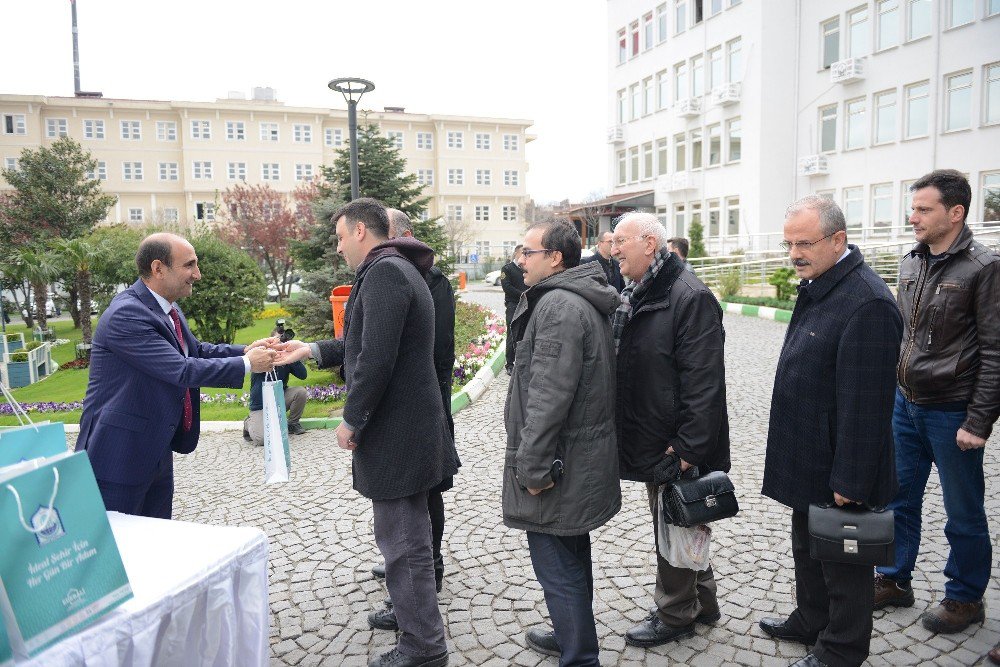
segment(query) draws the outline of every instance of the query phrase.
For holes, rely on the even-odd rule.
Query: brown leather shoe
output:
[[[889,606],[902,607],[913,607],[915,600],[910,582],[901,582],[877,573],[875,577],[874,588],[874,610],[879,610]]]
[[[937,608],[925,612],[921,617],[922,624],[928,630],[936,633],[947,634],[960,632],[966,629],[970,624],[983,622],[985,618],[985,610],[983,600],[963,603],[946,597]]]
[[[987,655],[989,661],[995,665],[1000,665],[1000,642],[992,648]]]

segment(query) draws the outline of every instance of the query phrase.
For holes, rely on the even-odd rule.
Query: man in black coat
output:
[[[400,632],[396,648],[371,660],[371,667],[443,667],[449,661],[442,619],[437,603],[427,492],[457,471],[457,456],[445,416],[433,362],[434,330],[433,302],[424,276],[433,263],[433,250],[413,238],[388,239],[389,219],[383,206],[373,199],[362,198],[345,205],[330,218],[336,222],[339,252],[357,273],[345,310],[344,339],[307,344],[295,341],[284,344],[278,362],[287,363],[312,356],[321,368],[343,364],[348,392],[341,425],[336,430],[338,447],[353,452],[352,470],[355,490],[372,500],[375,538],[386,564],[386,584],[391,597]]]
[[[515,248],[510,261],[501,268],[501,286],[504,292],[505,318],[506,329],[509,333],[514,312],[518,304],[521,294],[527,290],[523,271],[520,266],[519,261],[523,248],[523,244],[518,244]],[[512,368],[514,356],[514,338],[508,334],[506,341],[506,367],[509,373]]]
[[[619,263],[616,258],[612,257],[612,232],[608,231],[601,234],[598,242],[595,247],[596,252],[585,258],[581,259],[581,263],[596,262],[600,265],[606,276],[609,285],[613,287],[620,293],[625,288],[625,281],[620,270]]]
[[[786,213],[783,241],[798,276],[803,279],[777,366],[771,408],[762,493],[792,509],[792,547],[795,571],[797,609],[786,619],[762,618],[759,625],[770,636],[812,645],[812,652],[794,665],[861,665],[868,656],[872,627],[874,573],[871,566],[815,560],[809,556],[808,505],[828,503],[885,506],[897,490],[891,423],[895,390],[895,371],[902,329],[901,315],[885,282],[866,264],[857,248],[847,244],[845,218],[832,200],[810,195],[791,205]]]

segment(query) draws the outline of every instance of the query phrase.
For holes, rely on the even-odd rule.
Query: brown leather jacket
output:
[[[901,261],[897,299],[904,321],[904,332],[897,372],[898,385],[905,398],[916,404],[937,404],[967,402],[967,416],[962,428],[979,437],[988,438],[1000,413],[1000,255],[974,240],[972,232],[965,226],[943,258],[929,266],[927,244],[918,243]]]

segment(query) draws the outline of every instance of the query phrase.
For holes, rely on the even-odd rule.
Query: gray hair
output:
[[[403,212],[398,209],[388,207],[387,211],[392,229],[395,237],[399,237],[408,231],[412,234],[413,230],[413,225],[411,219]]]
[[[818,212],[822,234],[831,235],[839,231],[846,231],[846,220],[841,208],[830,198],[818,195],[808,195],[791,204],[786,210],[785,215],[786,219],[805,210],[813,210]]]
[[[664,226],[654,214],[646,212],[634,211],[621,215],[615,222],[615,228],[626,222],[637,222],[639,229],[639,234],[643,236],[650,236],[654,238],[656,242],[656,250],[666,248],[668,240],[667,232]]]

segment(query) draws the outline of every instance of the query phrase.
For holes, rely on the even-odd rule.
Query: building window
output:
[[[404,133],[401,131],[387,131],[387,137],[391,145],[398,150],[402,150],[404,147]]]
[[[710,17],[720,13],[722,11],[723,5],[722,0],[710,0]]]
[[[198,221],[210,222],[215,220],[215,207],[214,203],[206,202],[197,202],[195,205],[195,214]]]
[[[211,128],[210,121],[206,120],[192,120],[190,125],[191,129],[191,135],[192,139],[211,139]]]
[[[845,150],[850,150],[863,147],[865,143],[866,113],[866,98],[860,98],[846,102],[846,123]]]
[[[832,152],[836,150],[837,118],[837,105],[830,105],[819,110],[820,122],[820,152]]]
[[[687,28],[687,0],[674,0],[675,30],[675,34],[680,34]]]
[[[464,169],[458,168],[448,168],[448,185],[464,185]]]
[[[930,35],[931,29],[931,20],[932,4],[931,0],[908,0],[907,35],[908,40],[914,40]]]
[[[704,3],[708,0],[693,0],[693,24],[696,25],[702,22],[704,17],[703,12],[704,8],[703,7]]]
[[[504,170],[504,185],[514,187],[519,186],[519,172],[516,170]]]
[[[459,222],[463,221],[463,205],[447,205],[447,213],[446,217],[449,222]]]
[[[1000,221],[1000,172],[983,174],[982,200],[983,204],[982,217],[983,221],[993,222]]]
[[[905,90],[906,108],[906,138],[922,137],[928,135],[929,109],[929,83],[925,81],[907,86]]]
[[[618,90],[617,99],[617,121],[619,125],[623,125],[626,121],[626,89]]]
[[[295,168],[295,179],[298,181],[304,181],[311,180],[313,176],[313,165],[308,163],[296,163]]]
[[[143,181],[143,171],[142,162],[123,162],[123,181]]]
[[[268,181],[266,180],[276,181],[280,179],[280,167],[279,163],[262,163],[262,180]]]
[[[665,69],[656,74],[657,100],[657,109],[664,109],[668,107],[670,102],[669,75]]]
[[[948,16],[947,27],[950,28],[970,23],[974,20],[974,0],[945,0],[948,4]]]
[[[26,122],[24,114],[3,114],[3,128],[4,134],[18,135],[22,136],[26,135]]]
[[[104,120],[92,120],[88,119],[83,121],[84,133],[85,139],[102,140],[105,138],[105,125]]]
[[[128,211],[129,222],[134,223],[141,223],[144,217],[142,208],[129,208]]]
[[[868,16],[868,8],[865,6],[848,13],[848,57],[858,57],[866,55],[870,52],[870,38]]]
[[[4,168],[9,171],[16,172],[18,168],[18,162],[17,158],[13,157],[4,157]],[[87,172],[87,179],[93,180],[96,176],[91,172]]]
[[[717,124],[707,127],[708,141],[708,160],[707,167],[718,166],[721,162],[721,129],[720,125]]]
[[[86,173],[86,177],[91,180],[95,179],[105,181],[107,180],[107,166],[105,161],[98,161],[96,164],[96,169],[93,171],[89,171]],[[13,157],[8,159],[13,160]],[[16,167],[16,161],[15,163],[15,169]]]
[[[946,97],[945,122],[946,131],[951,131],[969,128],[971,123],[971,107],[972,71],[950,75],[945,77]]]
[[[634,120],[638,118],[640,114],[641,96],[640,98],[641,93],[638,83],[630,85],[630,96],[631,100],[630,115],[630,120]]]
[[[487,133],[476,133],[475,137],[475,141],[476,149],[481,150],[491,150],[491,135]]]
[[[675,204],[674,207],[675,234],[680,236],[685,234],[685,204]]]
[[[697,170],[703,168],[703,145],[702,132],[699,128],[690,132],[691,160],[691,170]]]
[[[839,17],[836,17],[821,24],[822,40],[822,65],[824,69],[828,68],[835,62],[839,60]]]
[[[208,179],[213,178],[213,172],[212,163],[209,161],[193,161],[193,178],[197,180]]]
[[[647,50],[652,48],[654,44],[653,13],[649,13],[643,16],[643,28],[644,50]]]
[[[728,121],[728,129],[727,133],[728,141],[728,163],[739,162],[741,158],[741,118],[736,118]]]
[[[986,16],[988,17],[1000,14],[1000,0],[987,0]]]
[[[504,205],[502,208],[502,220],[505,222],[516,222],[517,218],[517,206],[511,205]],[[509,250],[505,250],[505,255],[511,254],[514,246],[512,245]]]
[[[674,100],[677,102],[688,98],[687,63],[683,62],[674,65]]]
[[[654,174],[654,160],[653,145],[651,141],[642,145],[642,162],[643,166],[642,177],[644,180],[653,178]]]
[[[120,124],[121,130],[121,138],[124,140],[141,140],[141,121],[122,120]]]
[[[623,64],[627,58],[627,41],[625,28],[619,30],[617,34],[618,44],[618,64]]]
[[[698,224],[699,226],[703,225],[702,214],[702,204],[698,202],[690,204],[690,213],[689,217],[690,225]],[[678,235],[684,236],[683,224],[678,230]]]
[[[504,151],[519,151],[519,136],[515,134],[505,134],[503,139],[504,147]]]
[[[728,81],[731,83],[740,81],[742,77],[741,39],[737,38],[727,44],[728,74]]]
[[[731,197],[727,199],[727,235],[731,236],[735,236],[739,234],[740,211],[740,201],[739,197]]]
[[[275,142],[279,141],[279,128],[278,123],[270,122],[260,122],[260,141],[270,141]]]
[[[912,194],[909,189],[914,181],[903,181],[901,184],[901,223],[905,223],[908,222],[911,214],[912,198]]]
[[[849,187],[843,189],[843,211],[848,229],[858,229],[862,226],[863,208],[863,188],[859,186],[857,187]]]
[[[432,133],[418,132],[416,136],[417,149],[424,150],[431,150],[433,147]]]
[[[650,77],[643,80],[643,114],[646,115],[653,113],[655,109],[654,102],[654,93],[653,78]]]
[[[310,124],[293,124],[293,143],[311,143],[312,133],[312,128]]]
[[[343,144],[343,130],[338,128],[326,128],[324,131],[324,141],[326,146],[331,147],[341,147]]]
[[[51,118],[46,120],[46,136],[50,138],[63,137],[68,136],[68,124],[67,119],[61,118]]]
[[[617,152],[617,185],[625,185],[627,181],[626,160],[626,152],[623,150]]]
[[[637,182],[641,178],[640,169],[640,159],[639,146],[629,147],[629,182]]]
[[[665,137],[657,140],[657,175],[661,176],[667,174],[669,169],[668,158],[668,141]]]
[[[246,139],[245,128],[245,123],[242,121],[226,121],[226,136],[227,140],[242,141]]]
[[[432,186],[434,182],[433,169],[418,169],[417,174],[417,178],[418,184],[426,186]]]
[[[156,125],[157,141],[176,141],[177,135],[176,123],[173,121],[157,121]],[[124,128],[123,130],[123,139],[124,137]]]
[[[994,63],[986,67],[984,96],[985,100],[985,124],[991,124],[1000,123],[1000,63]]]
[[[871,186],[871,196],[872,200],[871,215],[872,225],[877,228],[881,227],[886,228],[892,226],[892,184],[887,183],[885,184],[876,184]]]
[[[687,170],[686,147],[686,139],[684,134],[677,134],[674,138],[675,157],[674,168],[675,172],[685,171]]]
[[[725,83],[723,71],[722,48],[717,46],[709,51],[709,77],[708,86],[710,90],[721,86]]]
[[[177,162],[160,162],[158,165],[158,175],[160,181],[175,181],[179,180],[179,167]]]
[[[245,181],[247,172],[247,166],[245,162],[229,162],[227,166],[227,178],[232,181],[241,180]]]
[[[694,97],[701,97],[704,93],[704,60],[703,56],[699,55],[691,58],[692,93]]]
[[[447,147],[451,149],[463,149],[464,137],[463,132],[459,131],[449,131],[447,134]]]
[[[484,186],[490,186],[492,178],[491,177],[491,170],[487,169],[476,169],[476,184]]]
[[[638,20],[630,24],[631,52],[631,57],[634,57],[638,55],[640,48],[640,44],[639,25]]]
[[[879,0],[877,4],[878,18],[878,25],[877,50],[881,50],[896,46],[899,42],[899,0]]]
[[[896,137],[896,104],[897,94],[895,90],[882,91],[874,96],[875,115],[874,138],[874,144],[883,144],[895,141]]]
[[[662,4],[656,7],[657,37],[659,43],[666,41],[668,32],[667,21],[667,8],[666,4]]]
[[[720,230],[720,203],[718,199],[707,201],[708,227],[708,236],[715,237],[719,236]]]
[[[475,221],[482,222],[489,221],[490,217],[490,206],[486,205],[475,205]]]
[[[174,207],[163,208],[163,221],[167,223],[174,223],[178,222],[179,218],[179,210]]]

